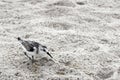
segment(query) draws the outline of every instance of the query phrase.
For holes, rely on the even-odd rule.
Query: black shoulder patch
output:
[[[28,51],[32,51],[30,52],[34,51],[34,49],[32,46]]]

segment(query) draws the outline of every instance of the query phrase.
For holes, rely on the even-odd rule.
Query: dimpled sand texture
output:
[[[120,80],[120,0],[0,0],[0,80]],[[53,57],[53,60],[48,56],[41,57],[37,57],[37,62],[32,64],[30,60],[24,55],[23,50],[20,45],[16,38],[20,37],[23,39],[36,41],[42,44],[47,46],[49,51]]]

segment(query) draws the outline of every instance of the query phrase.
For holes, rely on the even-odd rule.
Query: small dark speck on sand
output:
[[[75,2],[79,5],[85,5],[85,3],[83,2]]]
[[[14,76],[20,76],[20,73],[18,72],[14,74],[16,75]]]
[[[27,65],[30,65],[28,62]]]
[[[25,61],[22,63],[27,63]]]

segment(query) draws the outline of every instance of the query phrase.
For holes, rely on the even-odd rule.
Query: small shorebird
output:
[[[24,50],[25,50],[24,54],[31,60],[32,60],[33,63],[35,61],[34,58],[35,57],[39,55],[40,55],[41,52],[41,55],[43,51],[44,53],[42,54],[46,53],[47,54],[52,58],[53,58],[49,52],[47,51],[47,47],[39,43],[34,41],[30,41],[24,40],[19,37],[17,38],[18,40],[22,45]],[[31,56],[28,56],[29,55]]]

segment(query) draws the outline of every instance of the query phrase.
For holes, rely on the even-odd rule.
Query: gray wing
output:
[[[28,43],[34,47],[37,47],[35,48],[39,47],[40,44],[38,42],[32,41],[28,41]]]
[[[37,48],[37,52],[36,52],[38,55],[39,51],[39,45],[41,45],[37,42],[33,41],[29,41],[29,45],[30,44],[33,46],[31,47],[36,47]]]
[[[27,51],[34,51],[33,45],[31,44],[27,41],[23,41],[22,44],[25,48]]]
[[[47,49],[47,47],[37,42],[33,41],[29,41],[29,45],[30,44],[33,46],[31,47],[36,47],[37,49],[37,55],[39,52],[39,48],[43,49]]]

